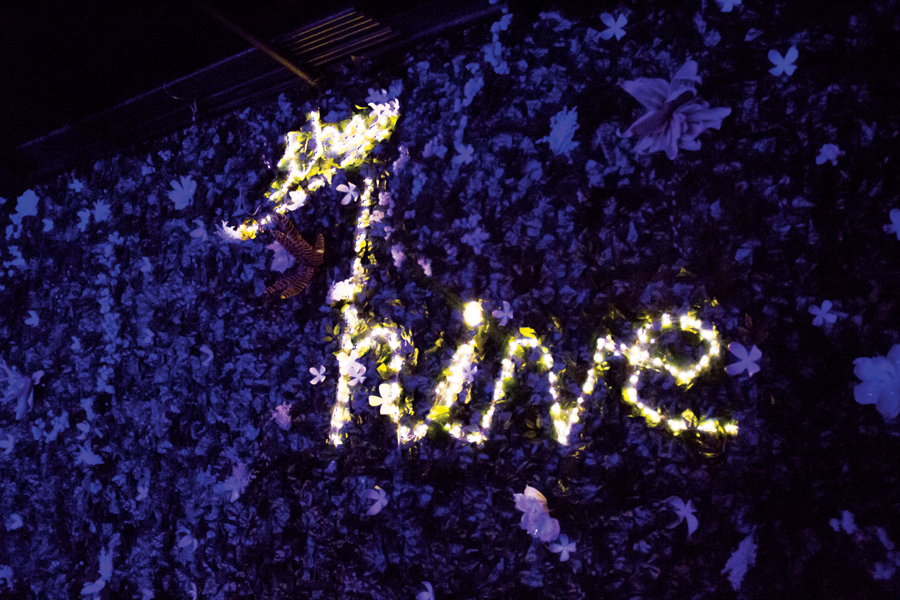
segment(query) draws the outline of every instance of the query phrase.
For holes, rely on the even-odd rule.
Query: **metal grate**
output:
[[[72,126],[61,129],[18,147],[19,158],[25,162],[33,179],[39,179],[64,170],[78,161],[92,160],[138,142],[152,139],[190,125],[195,116],[194,107],[205,118],[226,113],[304,84],[301,80],[257,49],[253,48],[122,103]],[[315,74],[356,54],[373,50],[376,46],[394,41],[398,34],[387,27],[351,8],[273,40],[272,45],[301,69]]]

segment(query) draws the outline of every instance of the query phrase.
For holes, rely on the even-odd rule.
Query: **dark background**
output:
[[[50,161],[53,172],[74,167],[69,156],[58,161],[35,159],[33,153],[24,153],[21,146],[69,126],[90,137],[109,136],[96,122],[86,125],[85,119],[253,47],[250,43],[208,14],[200,4],[207,6],[264,43],[350,8],[391,27],[405,41],[429,29],[451,26],[489,7],[487,0],[464,0],[452,3],[417,0],[390,2],[335,0],[319,2],[296,0],[170,0],[109,2],[105,0],[32,0],[0,4],[0,115],[4,115],[0,133],[0,195],[17,194],[35,181]],[[84,152],[84,161],[98,158],[96,151]],[[110,143],[108,150],[122,149],[122,140]]]

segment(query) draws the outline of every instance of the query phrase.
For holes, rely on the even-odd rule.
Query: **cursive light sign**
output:
[[[343,323],[338,358],[341,365],[331,420],[330,441],[336,446],[342,443],[342,428],[350,418],[350,405],[355,393],[363,391],[356,360],[370,352],[378,353],[379,373],[385,382],[378,387],[380,396],[370,396],[370,403],[395,423],[399,442],[405,444],[421,439],[431,426],[439,426],[454,438],[479,444],[486,439],[498,407],[502,406],[517,371],[530,362],[548,377],[554,435],[560,444],[568,445],[570,436],[610,357],[627,360],[631,371],[621,395],[651,426],[664,426],[675,435],[690,432],[718,435],[737,435],[737,422],[697,418],[690,409],[671,416],[643,401],[637,387],[644,371],[667,372],[679,386],[689,386],[710,364],[722,349],[716,331],[691,315],[673,316],[665,314],[639,328],[631,345],[616,342],[609,336],[599,337],[579,397],[567,408],[561,403],[559,375],[550,352],[530,329],[522,328],[506,345],[490,405],[475,423],[454,422],[450,409],[470,401],[474,374],[483,358],[482,341],[492,322],[485,321],[480,301],[466,303],[463,315],[470,337],[457,349],[437,380],[431,410],[417,422],[404,398],[401,375],[414,364],[417,356],[410,332],[392,322],[377,322],[361,299],[369,278],[363,260],[370,245],[368,234],[372,201],[377,188],[384,185],[385,173],[376,180],[371,169],[364,170],[354,237],[355,256],[347,279],[333,283],[328,302],[340,310]],[[369,116],[359,115],[337,124],[322,124],[316,112],[310,114],[308,131],[287,134],[287,151],[277,166],[287,175],[273,183],[269,196],[279,214],[299,207],[308,193],[329,184],[338,169],[363,166],[376,142],[389,138],[400,114],[398,100],[373,105]],[[652,351],[660,334],[675,330],[692,333],[705,345],[705,352],[694,364],[679,368]],[[250,219],[236,229],[244,240],[252,237],[271,222],[271,216],[257,221]]]

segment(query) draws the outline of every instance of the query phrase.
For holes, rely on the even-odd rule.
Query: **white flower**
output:
[[[402,250],[403,247],[402,244],[396,244],[391,247],[391,252],[394,264],[396,268],[400,268],[404,260],[405,256]]]
[[[808,311],[815,316],[813,323],[814,326],[822,326],[824,321],[830,324],[835,322],[837,318],[836,314],[829,312],[833,305],[832,301],[826,300],[821,303],[821,308],[814,305],[809,306]]]
[[[887,233],[895,233],[899,241],[900,239],[900,209],[892,209],[889,214],[891,220],[891,224],[884,225],[884,231]]]
[[[103,459],[92,451],[90,443],[89,443],[84,446],[80,447],[79,453],[76,458],[77,464],[94,465],[98,465],[103,463]]]
[[[761,369],[756,363],[762,356],[762,352],[754,345],[749,353],[743,345],[737,342],[732,342],[728,347],[729,351],[734,355],[741,360],[737,363],[726,366],[725,370],[728,374],[733,376],[739,374],[746,369],[750,378]]]
[[[831,162],[833,166],[837,166],[837,158],[845,153],[839,149],[837,145],[828,143],[830,144],[825,144],[821,147],[820,152],[816,159],[816,164],[820,165],[827,161]]]
[[[226,221],[223,220],[217,231],[217,235],[226,240],[226,242],[233,243],[242,241],[242,238],[237,228],[228,226]]]
[[[608,40],[615,35],[616,39],[620,40],[625,34],[623,27],[627,24],[628,20],[622,13],[618,15],[617,19],[614,19],[612,15],[608,13],[602,13],[600,17],[604,24],[608,25],[608,28],[599,34],[604,40]]]
[[[342,352],[337,355],[337,359],[339,363],[339,371],[342,376],[350,376],[355,370],[356,364],[359,358],[359,354],[355,349],[350,353]]]
[[[570,111],[567,106],[551,118],[551,130],[550,135],[540,139],[535,143],[547,142],[552,152],[556,155],[569,155],[570,151],[577,147],[579,142],[573,142],[573,136],[575,132],[579,127],[577,120],[577,108],[574,108]]]
[[[365,495],[367,498],[375,500],[375,503],[367,510],[367,515],[373,515],[377,514],[388,504],[388,500],[386,492],[378,486],[376,485],[374,489],[365,490]]]
[[[506,326],[509,319],[513,318],[513,312],[510,305],[508,301],[503,301],[503,308],[501,309],[492,311],[492,316],[495,318],[500,320],[500,326]]]
[[[351,281],[347,280],[333,282],[330,286],[326,301],[330,304],[343,300],[351,300],[359,290]]]
[[[463,372],[463,376],[466,383],[472,383],[477,372],[477,366],[471,363],[464,366]]]
[[[742,2],[742,0],[716,0],[722,5],[721,12],[731,12],[734,6],[740,5]]]
[[[190,176],[180,176],[180,183],[174,179],[170,183],[173,189],[168,194],[169,199],[173,201],[177,210],[180,210],[188,206],[191,202],[197,187],[196,182],[192,180]]]
[[[148,496],[149,488],[149,482],[144,481],[138,484],[137,488],[138,494],[135,498],[136,501],[141,501],[145,500]]]
[[[286,431],[290,429],[291,425],[291,420],[289,412],[291,404],[284,403],[280,405],[273,411],[271,419],[275,420],[277,424],[281,429]]]
[[[455,148],[458,153],[451,161],[455,164],[459,164],[463,163],[470,164],[473,160],[473,154],[474,150],[472,144],[464,145],[459,142],[455,142]]]
[[[382,383],[379,387],[380,396],[369,395],[369,405],[374,407],[376,406],[380,406],[380,414],[385,415],[390,413],[394,398],[393,389],[391,385],[387,383]]]
[[[885,419],[892,419],[897,417],[900,412],[900,343],[892,347],[887,357],[879,356],[872,358],[859,358],[854,361],[855,368],[853,374],[863,382],[856,385],[854,392],[855,400],[861,404],[874,404]]]
[[[289,192],[290,202],[285,204],[285,208],[289,211],[293,211],[303,206],[304,206],[307,197],[306,193],[302,190],[298,190]]]
[[[326,370],[324,366],[320,366],[318,369],[314,367],[309,369],[310,373],[315,377],[309,382],[313,385],[317,385],[325,380],[325,376]]]
[[[784,57],[778,51],[773,49],[768,52],[768,59],[776,66],[769,70],[772,75],[777,76],[784,73],[789,76],[793,74],[797,67],[792,64],[798,57],[798,52],[796,47],[792,46]]]
[[[16,212],[10,215],[11,220],[17,225],[21,225],[24,216],[37,216],[37,206],[39,202],[39,198],[33,190],[26,190],[17,200],[17,205]]]
[[[560,553],[560,561],[564,562],[568,560],[571,552],[576,552],[576,542],[569,542],[566,534],[560,534],[558,541],[561,543],[552,543],[550,546],[550,551],[556,553]]]
[[[77,193],[80,193],[83,188],[83,183],[76,178],[73,177],[72,183],[69,183],[68,187],[73,190]]]
[[[4,360],[0,359],[0,369],[5,370],[7,389],[0,401],[5,403],[13,399],[17,399],[16,416],[16,420],[21,420],[24,416],[33,406],[33,395],[34,397],[33,385],[39,382],[44,373],[42,370],[34,373],[30,378],[21,374],[15,369],[7,366]]]
[[[522,511],[523,515],[520,521],[520,527],[534,537],[546,542],[559,537],[559,524],[557,520],[550,517],[545,497],[536,489],[526,485],[524,494],[513,494],[516,509]]]
[[[423,270],[425,275],[429,277],[432,275],[431,263],[430,259],[419,258],[417,262],[421,266]],[[897,212],[900,213],[900,211]]]
[[[292,255],[277,241],[274,241],[265,247],[268,249],[273,251],[274,255],[270,269],[279,272],[283,273],[294,265],[296,261]]]
[[[389,90],[369,88],[368,91],[369,94],[366,99],[366,103],[378,103],[382,104],[387,103],[397,98],[402,91],[402,83],[397,81],[390,86]]]
[[[353,386],[361,385],[365,378],[366,367],[358,363],[354,363],[352,368],[353,370],[350,375],[350,380],[349,384]]]
[[[30,310],[29,313],[30,317],[25,319],[25,323],[31,326],[36,326],[39,324],[40,320],[37,312]]]
[[[728,560],[722,572],[723,574],[728,573],[729,580],[734,590],[738,591],[749,567],[754,564],[756,556],[756,545],[754,542],[754,534],[752,533],[744,539]]]
[[[359,197],[359,193],[356,186],[351,181],[347,185],[343,184],[337,186],[337,191],[346,193],[345,194],[341,201],[341,205],[346,205],[355,200]]]
[[[688,527],[688,537],[698,528],[698,521],[694,514],[696,510],[692,505],[691,499],[686,504],[678,497],[673,496],[667,500],[673,507],[678,518],[676,522],[668,527],[674,528],[686,519]]]
[[[255,477],[249,473],[245,464],[239,461],[238,464],[233,466],[232,476],[231,474],[222,485],[222,489],[227,492],[231,491],[230,501],[235,501],[248,485],[251,479]]]
[[[707,102],[696,97],[695,85],[703,81],[697,74],[697,62],[688,60],[674,76],[671,82],[656,78],[641,78],[623,83],[622,88],[650,111],[636,121],[620,136],[627,138],[633,136],[642,138],[635,147],[636,154],[645,154],[664,150],[669,159],[675,160],[679,148],[692,151],[700,149],[701,144],[696,138],[707,129],[719,129],[723,118],[731,114],[731,108],[710,108]]]
[[[435,600],[433,589],[432,585],[428,582],[423,582],[424,587],[425,586],[426,590],[417,594],[416,600]]]

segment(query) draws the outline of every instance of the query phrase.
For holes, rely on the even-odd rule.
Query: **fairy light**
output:
[[[362,357],[375,348],[387,348],[388,356],[379,371],[387,384],[382,401],[387,404],[386,415],[395,423],[399,444],[420,440],[432,425],[438,425],[455,438],[480,445],[486,440],[498,405],[507,400],[505,389],[515,376],[518,365],[524,366],[536,349],[535,367],[548,374],[550,411],[556,440],[566,446],[609,357],[622,357],[631,365],[633,370],[622,390],[623,400],[630,405],[652,426],[663,425],[675,435],[693,431],[706,434],[737,435],[737,422],[706,418],[699,421],[689,409],[678,415],[666,415],[659,409],[642,401],[637,388],[643,370],[669,373],[680,387],[690,385],[722,350],[716,331],[689,313],[675,318],[666,313],[637,330],[632,345],[614,342],[609,336],[599,338],[579,396],[569,408],[563,408],[560,399],[560,371],[554,371],[552,354],[531,334],[509,340],[490,404],[475,426],[450,421],[449,414],[453,405],[469,403],[473,385],[466,380],[479,361],[480,352],[477,341],[487,328],[480,300],[466,303],[462,316],[470,331],[469,339],[457,348],[435,389],[432,407],[425,418],[415,424],[402,409],[403,393],[400,377],[416,360],[409,333],[394,323],[373,323],[369,316],[361,316],[358,301],[369,280],[364,260],[368,249],[372,204],[377,185],[373,177],[365,177],[360,187],[359,207],[354,234],[354,257],[348,278],[333,284],[328,298],[332,306],[340,306],[343,327],[339,340],[342,355]],[[282,214],[303,205],[299,200],[293,206],[285,201],[292,189],[302,198],[330,184],[338,171],[358,166],[365,162],[376,144],[390,136],[399,118],[399,101],[373,104],[369,115],[356,115],[337,124],[323,124],[317,111],[310,112],[307,131],[293,131],[286,135],[287,148],[277,167],[286,174],[283,181],[275,181],[266,197],[275,205],[274,212]],[[675,328],[698,335],[708,349],[695,364],[680,367],[650,353],[657,333]],[[350,372],[342,372],[338,380],[329,439],[336,446],[342,443],[341,429],[351,419],[350,406],[355,390]],[[248,219],[235,230],[242,239],[250,239],[273,224],[271,213],[257,219]]]
[[[549,352],[535,337],[522,337],[510,340],[505,356],[501,363],[501,371],[494,385],[494,394],[490,406],[483,416],[481,424],[481,433],[485,438],[492,424],[493,417],[497,407],[505,398],[505,387],[512,381],[515,370],[515,360],[519,355],[523,361],[528,357],[528,351],[538,348],[540,353],[537,364],[547,370],[552,369],[553,359]],[[555,386],[551,385],[550,389],[551,396],[556,400],[556,391]]]
[[[425,421],[426,431],[429,424],[437,422],[453,437],[480,444],[484,439],[483,434],[475,429],[462,427],[457,423],[441,422],[449,417],[450,408],[459,401],[462,394],[462,404],[468,404],[471,396],[471,384],[467,382],[467,373],[475,364],[477,352],[477,340],[484,328],[483,312],[480,301],[466,304],[463,315],[466,323],[472,330],[471,339],[456,350],[442,379],[435,388],[435,401]]]
[[[283,181],[275,180],[267,194],[267,199],[274,204],[273,211],[282,214],[293,209],[284,203],[290,191],[294,190],[308,195],[330,183],[337,171],[357,167],[364,163],[377,143],[389,138],[399,117],[399,101],[394,99],[384,103],[370,105],[374,109],[367,115],[356,115],[339,123],[323,125],[318,111],[311,111],[308,116],[308,131],[294,131],[286,135],[286,151],[277,164],[278,170],[286,174]],[[253,238],[267,227],[255,219],[249,218],[237,230],[244,241]],[[292,208],[299,208],[301,203]]]
[[[635,407],[651,426],[663,424],[676,436],[684,432],[720,433],[731,435],[737,435],[737,422],[721,422],[716,419],[707,419],[698,423],[692,412],[687,410],[680,417],[667,417],[661,410],[647,405],[641,400],[637,390],[641,372],[645,370],[665,371],[674,377],[678,386],[688,386],[710,365],[712,358],[718,356],[721,348],[716,331],[713,327],[705,327],[701,321],[691,314],[682,315],[677,320],[677,326],[680,330],[698,335],[703,342],[707,344],[707,350],[696,363],[686,368],[680,368],[657,357],[651,358],[647,346],[656,340],[650,338],[649,331],[665,331],[676,326],[669,314],[663,314],[658,321],[638,330],[636,343],[631,348],[620,345],[616,348],[633,366],[634,370],[622,391],[622,395],[625,402]],[[610,348],[616,347],[611,338],[607,337],[605,345]]]
[[[342,302],[346,302],[341,312],[344,324],[339,342],[342,349],[348,356],[355,351],[360,358],[371,349],[385,343],[390,348],[390,358],[387,364],[390,389],[389,397],[382,399],[389,407],[386,414],[397,426],[398,438],[404,441],[420,437],[425,434],[419,426],[413,429],[401,424],[401,412],[402,388],[399,381],[405,362],[402,352],[402,330],[394,324],[382,324],[365,333],[369,322],[361,319],[354,301],[366,287],[368,276],[363,260],[369,245],[368,233],[372,203],[377,182],[371,177],[365,177],[359,199],[360,205],[354,235],[354,257],[349,278],[335,283],[332,287],[329,300],[332,305]],[[334,126],[322,127],[316,112],[310,115],[317,151],[321,154],[341,155],[352,149],[341,164],[343,169],[348,161],[361,161],[374,144],[363,143],[359,136],[368,141],[385,139],[384,134],[363,128],[365,121],[361,118],[350,119],[350,134],[342,137]],[[349,373],[344,373],[338,382],[335,405],[332,410],[330,440],[336,446],[342,443],[341,431],[350,418],[349,408],[353,393],[349,384],[351,377]],[[294,171],[298,166],[291,164],[292,180],[299,177]],[[396,121],[396,115],[385,124],[392,128]],[[400,107],[394,100],[390,106]],[[323,186],[325,180],[318,178]]]
[[[483,322],[483,312],[480,302],[474,301],[466,304],[464,310],[464,320],[469,327],[476,327]]]

